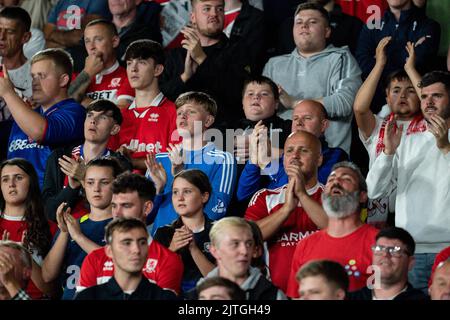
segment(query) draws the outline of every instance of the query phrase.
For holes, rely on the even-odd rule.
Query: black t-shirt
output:
[[[187,246],[176,252],[180,254],[184,265],[184,270],[182,284],[182,291],[186,292],[195,287],[197,282],[202,276],[200,271],[194,261]],[[210,244],[209,233],[212,227],[212,221],[208,219],[205,214],[205,225],[203,230],[197,233],[194,233],[194,239],[197,246],[210,262],[215,263],[214,257],[210,254],[209,249]],[[184,225],[180,217],[171,224],[158,228],[155,234],[154,239],[166,247],[169,248],[175,230],[183,226]]]

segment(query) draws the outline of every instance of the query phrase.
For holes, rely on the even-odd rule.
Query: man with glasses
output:
[[[408,281],[408,271],[412,269],[414,261],[415,242],[411,235],[404,229],[395,227],[390,227],[379,232],[376,237],[376,244],[372,246],[373,258],[373,267],[374,273],[373,282],[368,282],[366,287],[358,291],[349,294],[348,298],[351,300],[425,300],[426,296],[421,290],[415,289]]]

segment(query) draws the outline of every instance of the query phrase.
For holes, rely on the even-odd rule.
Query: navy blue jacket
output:
[[[103,284],[87,288],[76,295],[74,299],[77,300],[178,300],[177,296],[171,291],[162,289],[156,285],[150,282],[145,278],[143,276],[138,286],[134,292],[130,294],[125,293],[119,286],[114,277],[112,277],[109,281]]]
[[[362,71],[363,78],[366,78],[375,65],[375,56],[376,48],[380,40],[387,36],[392,36],[390,43],[386,48],[386,52],[388,59],[383,73],[383,77],[396,70],[403,69],[408,55],[405,47],[408,40],[415,43],[424,36],[426,40],[415,48],[416,58],[416,67],[420,70],[424,68],[427,62],[436,57],[439,48],[441,27],[437,22],[427,17],[424,12],[413,5],[412,9],[402,11],[398,23],[390,10],[387,9],[381,21],[380,29],[375,28],[369,29],[371,25],[365,24],[360,34],[356,51],[356,58]]]

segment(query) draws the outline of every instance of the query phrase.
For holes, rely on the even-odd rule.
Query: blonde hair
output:
[[[246,220],[240,217],[225,217],[215,222],[212,227],[209,234],[211,242],[211,244],[217,247],[218,246],[223,235],[227,233],[230,228],[237,228],[244,229],[248,230],[253,237],[253,233],[251,227]]]
[[[192,103],[200,105],[203,109],[206,112],[216,118],[218,106],[216,102],[210,95],[203,92],[190,91],[182,94],[174,101],[175,105],[177,109],[188,103]]]
[[[54,65],[62,74],[66,74],[69,76],[69,80],[67,86],[69,86],[73,71],[73,60],[70,54],[66,51],[62,49],[58,48],[49,48],[38,52],[31,58],[30,63],[32,65],[37,62],[44,60],[48,60],[52,61]]]

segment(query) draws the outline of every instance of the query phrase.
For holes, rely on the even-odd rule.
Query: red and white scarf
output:
[[[405,134],[409,135],[414,133],[423,132],[427,129],[425,120],[422,113],[420,113],[413,118],[410,123]],[[378,136],[378,140],[376,146],[376,157],[384,150],[384,145],[383,141],[387,122],[394,119],[394,113],[389,114],[383,121],[381,125],[380,131]],[[394,124],[396,130],[398,125]]]

